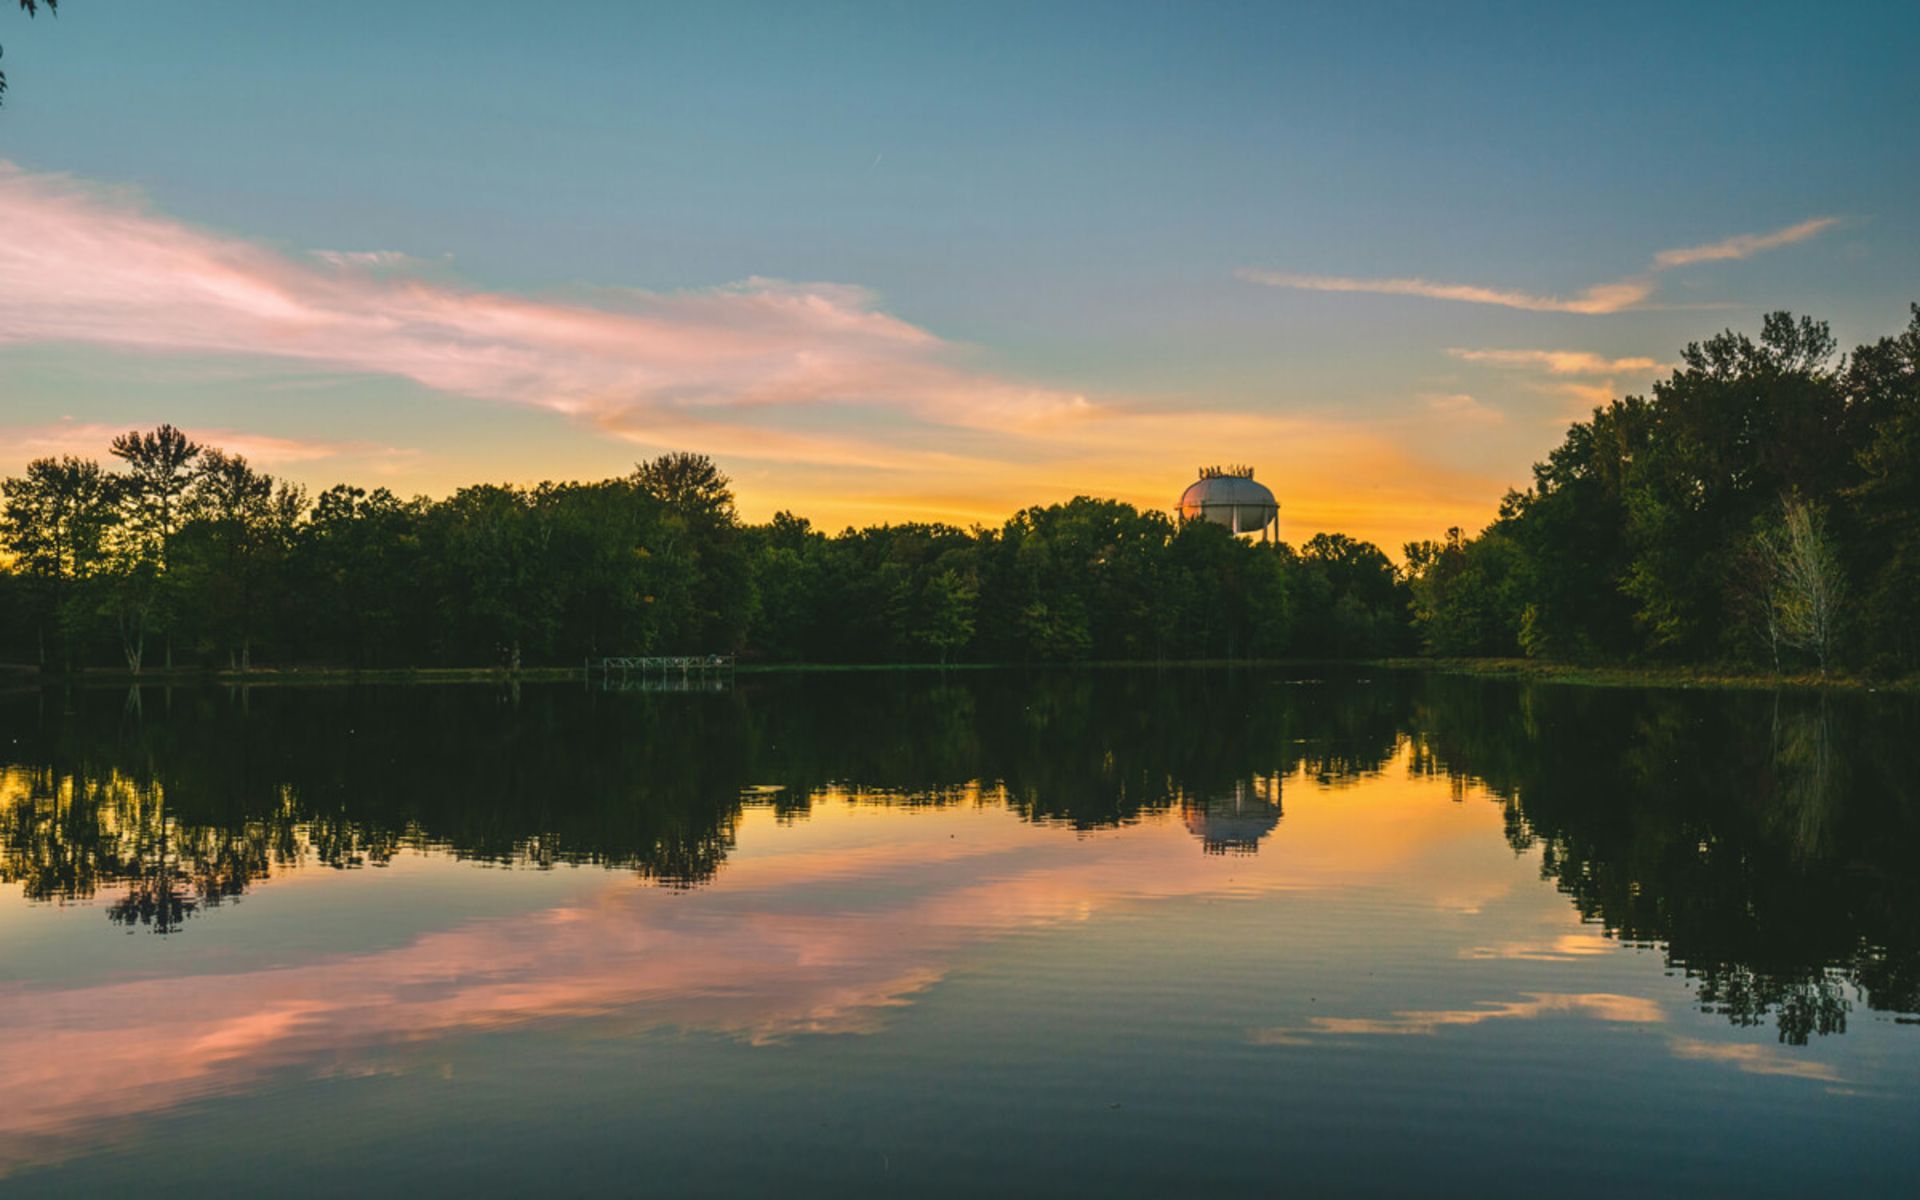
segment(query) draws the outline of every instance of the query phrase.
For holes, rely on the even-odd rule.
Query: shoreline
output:
[[[1734,690],[1820,690],[1877,693],[1920,693],[1920,677],[1877,679],[1841,674],[1757,672],[1721,665],[1587,665],[1504,658],[1430,658],[1401,656],[1371,659],[1129,660],[1070,663],[749,663],[730,668],[725,674],[757,676],[839,673],[934,673],[1022,670],[1254,670],[1309,667],[1356,671],[1370,668],[1597,687],[1708,688]],[[0,687],[29,688],[63,685],[223,685],[530,683],[590,682],[597,672],[587,667],[524,667],[516,671],[501,667],[267,667],[242,671],[224,668],[180,668],[133,673],[109,668],[84,669],[70,674],[46,673],[32,666],[0,665]]]
[[[1780,673],[1747,670],[1727,665],[1634,665],[1574,664],[1510,658],[1397,658],[1370,660],[1373,664],[1392,669],[1414,669],[1481,678],[1521,680],[1593,687],[1648,687],[1689,689],[1845,691],[1871,693],[1920,693],[1920,677],[1881,679],[1838,673],[1822,676],[1816,672]]]

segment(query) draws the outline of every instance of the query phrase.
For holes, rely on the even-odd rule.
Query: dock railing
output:
[[[630,674],[670,676],[676,673],[683,678],[733,672],[736,660],[734,655],[711,654],[687,656],[604,656],[597,660],[587,659],[588,674],[596,670],[605,678],[617,674],[624,677]]]

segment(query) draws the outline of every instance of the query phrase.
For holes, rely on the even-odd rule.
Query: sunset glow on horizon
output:
[[[1403,14],[1407,31],[1344,72],[1317,61],[1316,47],[1349,43],[1373,22],[1337,15],[1104,7],[1092,36],[1066,9],[902,15],[862,6],[669,20],[606,5],[557,25],[496,5],[457,18],[434,3],[389,15],[374,43],[349,21],[214,2],[183,16],[102,1],[7,31],[12,88],[0,119],[0,472],[52,453],[102,457],[113,433],[168,421],[314,490],[339,482],[441,497],[468,483],[606,478],[667,450],[710,453],[730,476],[748,521],[790,509],[824,529],[915,520],[993,527],[1022,508],[1092,494],[1166,512],[1199,463],[1244,459],[1278,495],[1283,538],[1340,530],[1384,546],[1484,524],[1571,422],[1616,395],[1647,391],[1685,344],[1783,307],[1831,319],[1846,341],[1892,328],[1920,271],[1914,164],[1897,156],[1835,154],[1836,144],[1893,144],[1916,85],[1875,69],[1892,44],[1822,35],[1786,12],[1756,16],[1749,68],[1718,60],[1654,75],[1690,38],[1634,45],[1653,98],[1619,97],[1606,49],[1632,40],[1631,24],[1561,13],[1558,58],[1508,55],[1513,32],[1494,15]],[[1646,168],[1706,142],[1720,146],[1722,177]],[[1548,151],[1583,160],[1580,189],[1521,167]],[[1521,112],[1492,103],[1545,73],[1556,85]],[[1701,114],[1685,129],[1648,129],[1647,105]],[[1826,63],[1788,78],[1763,68],[1785,56]],[[490,93],[496,69],[512,74],[511,98]]]

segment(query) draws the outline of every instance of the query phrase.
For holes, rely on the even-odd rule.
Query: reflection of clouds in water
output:
[[[1685,1060],[1721,1063],[1733,1066],[1743,1073],[1770,1076],[1783,1076],[1836,1083],[1842,1080],[1840,1073],[1830,1064],[1809,1059],[1797,1058],[1791,1053],[1775,1046],[1753,1043],[1722,1043],[1678,1036],[1668,1043],[1674,1056]]]
[[[1334,1017],[1314,1018],[1305,1026],[1254,1030],[1249,1038],[1256,1045],[1307,1045],[1317,1037],[1380,1036],[1431,1036],[1446,1028],[1478,1025],[1489,1021],[1534,1019],[1549,1015],[1575,1015],[1610,1023],[1657,1024],[1667,1019],[1659,1005],[1651,999],[1610,993],[1525,993],[1522,1001],[1488,1002],[1469,1009],[1399,1012],[1388,1018]]]
[[[1583,932],[1563,935],[1545,940],[1519,940],[1472,947],[1462,951],[1460,958],[1481,960],[1510,960],[1556,962],[1574,961],[1580,958],[1604,955],[1613,951],[1619,944],[1597,933]]]
[[[957,805],[909,812],[833,796],[796,827],[768,808],[748,809],[737,855],[718,884],[676,895],[618,880],[580,903],[428,933],[400,947],[286,966],[0,993],[0,1019],[12,1036],[0,1048],[0,1092],[16,1100],[0,1110],[0,1169],[58,1155],[71,1138],[106,1137],[101,1114],[124,1120],[256,1086],[274,1070],[355,1074],[403,1047],[457,1034],[548,1021],[591,1020],[599,1032],[671,1027],[705,1030],[757,1045],[809,1033],[869,1033],[882,1029],[890,1012],[944,979],[959,953],[1012,931],[1064,925],[1141,902],[1265,894],[1386,879],[1420,908],[1462,868],[1453,835],[1469,824],[1493,866],[1507,858],[1490,835],[1498,815],[1490,808],[1462,810],[1444,804],[1437,780],[1382,780],[1377,802],[1359,807],[1303,802],[1289,852],[1227,863],[1197,851],[1183,823],[1162,817],[1091,837],[1027,823],[1001,806]],[[354,886],[354,875],[324,874],[340,886]]]

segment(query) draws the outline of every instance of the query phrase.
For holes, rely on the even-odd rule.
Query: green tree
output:
[[[1408,647],[1411,635],[1408,587],[1386,555],[1374,544],[1337,533],[1314,534],[1301,548],[1293,571],[1306,578],[1300,590],[1303,602],[1295,638],[1301,654],[1310,657],[1370,656],[1393,653]]]
[[[663,572],[685,572],[680,604],[661,614],[660,631],[665,649],[686,654],[739,650],[751,625],[754,601],[746,543],[742,539],[728,477],[706,455],[674,452],[638,465],[630,478],[637,488],[663,505],[666,513],[658,546],[648,552],[661,558]]]
[[[331,657],[357,665],[414,661],[431,642],[437,606],[429,587],[435,577],[422,538],[428,507],[426,500],[403,501],[385,487],[372,491],[341,485],[322,492],[293,546],[290,571],[297,583],[293,604],[294,623],[310,633],[310,645]]]
[[[1524,609],[1523,590],[1524,556],[1512,538],[1496,527],[1469,541],[1457,527],[1448,530],[1446,540],[1409,543],[1404,549],[1413,614],[1427,652],[1441,656],[1510,655],[1519,650]]]
[[[109,606],[117,621],[130,669],[138,673],[147,630],[157,620],[166,632],[165,665],[171,670],[173,657],[168,588],[172,542],[182,516],[183,497],[194,481],[194,468],[203,448],[169,423],[147,432],[132,431],[114,438],[109,451],[127,464],[128,472],[119,490],[124,512],[114,556],[113,586]]]
[[[1864,584],[1863,626],[1872,654],[1888,669],[1910,672],[1920,668],[1920,303],[1911,306],[1909,326],[1900,334],[1857,349],[1851,357],[1845,383],[1865,434],[1856,457],[1861,478],[1845,495],[1861,527],[1852,559]]]
[[[949,567],[933,576],[927,583],[922,604],[923,614],[917,633],[918,640],[936,654],[941,664],[946,665],[952,653],[963,648],[971,641],[974,631],[974,608],[978,594],[977,584]]]
[[[31,461],[24,476],[5,480],[0,486],[5,508],[0,508],[0,542],[33,587],[37,654],[42,667],[47,663],[47,633],[58,633],[63,667],[72,669],[72,638],[92,613],[84,590],[97,578],[105,563],[108,538],[118,518],[114,500],[114,481],[96,462],[70,456]]]
[[[1731,330],[1683,350],[1681,367],[1656,387],[1646,448],[1630,464],[1626,493],[1627,533],[1632,555],[1622,584],[1637,606],[1636,617],[1649,649],[1680,657],[1708,658],[1727,648],[1722,634],[1738,627],[1726,610],[1728,580],[1747,529],[1784,494],[1830,496],[1852,478],[1849,407],[1833,361],[1836,345],[1827,324],[1779,312],[1766,316],[1758,342]]]
[[[1755,543],[1764,577],[1765,619],[1769,643],[1785,645],[1811,653],[1825,675],[1836,647],[1847,591],[1845,573],[1822,512],[1800,499],[1790,498],[1783,502],[1779,523],[1756,534]]]
[[[209,448],[203,452],[192,486],[183,496],[185,522],[176,536],[174,591],[216,648],[225,650],[229,666],[250,670],[255,642],[272,624],[287,574],[287,564],[306,506],[305,491],[254,470],[244,457]]]
[[[628,480],[610,480],[591,484],[542,484],[533,495],[532,505],[550,525],[551,535],[546,560],[561,604],[555,636],[568,648],[591,654],[647,653],[660,643],[661,594],[672,592],[671,581],[662,577],[668,562],[650,549],[664,537],[665,515],[662,504]]]
[[[440,576],[440,596],[445,638],[467,653],[482,655],[517,671],[529,649],[544,651],[559,614],[558,592],[547,555],[553,528],[545,513],[531,504],[526,493],[508,486],[480,485],[463,488],[431,511],[429,527]]]

